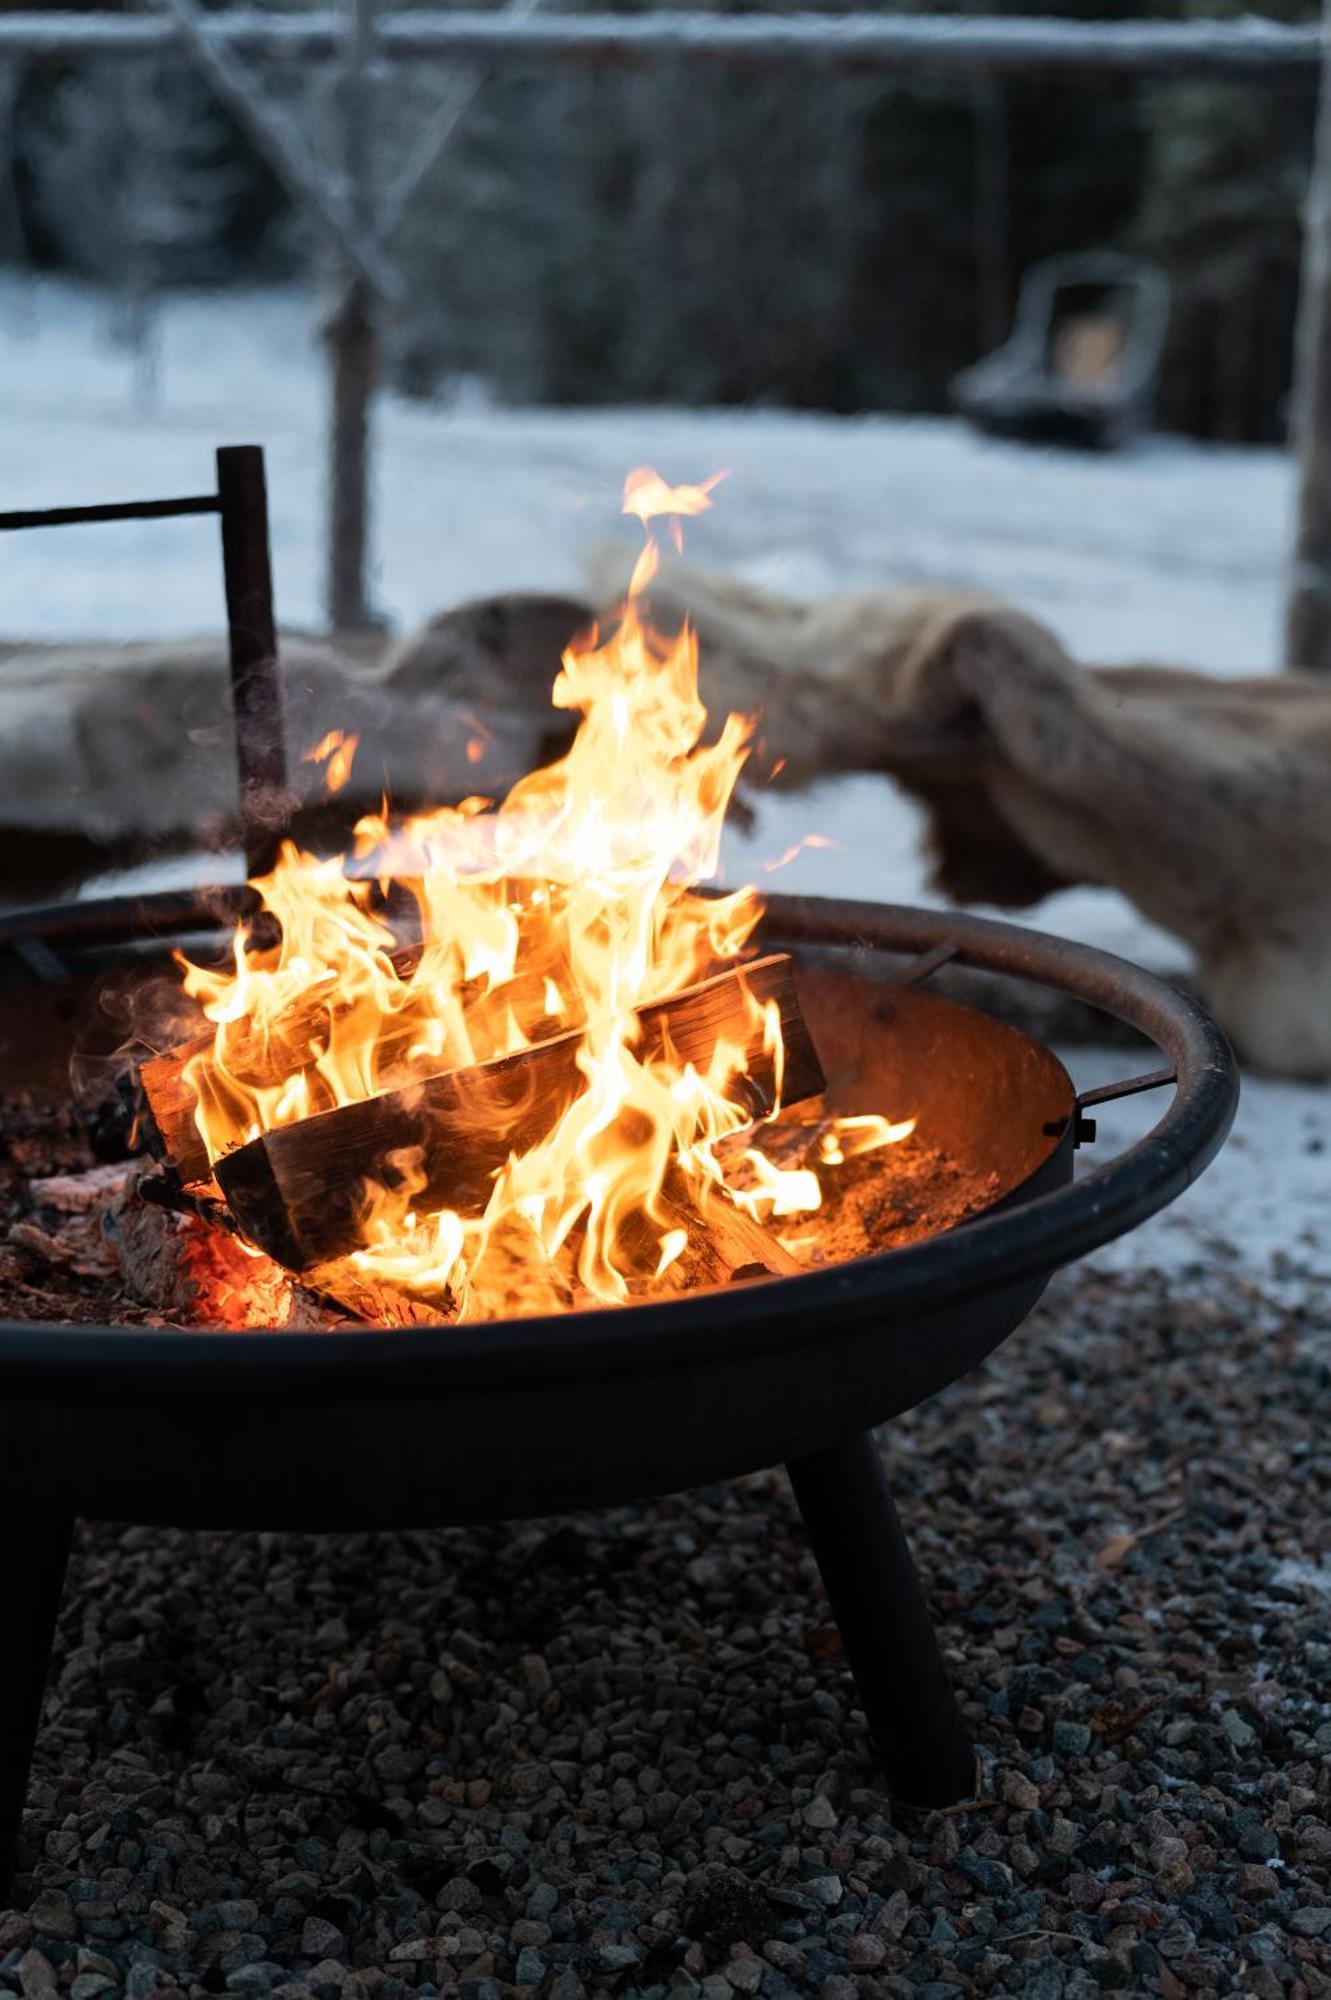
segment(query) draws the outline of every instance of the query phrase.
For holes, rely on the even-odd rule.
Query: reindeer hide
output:
[[[736,695],[748,707],[766,686],[764,753],[785,761],[785,782],[866,767],[892,773],[929,807],[936,884],[955,898],[1026,906],[1061,884],[1109,884],[1192,947],[1215,1010],[1247,1058],[1284,1074],[1331,1075],[1331,679],[1287,674],[1233,680],[1151,665],[1087,668],[1074,662],[1047,628],[1000,602],[971,594],[905,590],[849,594],[805,605],[671,563],[652,586],[651,614],[669,630],[687,612],[698,631],[708,706]],[[620,581],[602,559],[599,583],[609,598]]]
[[[199,846],[237,844],[237,788],[234,728],[225,639],[205,637],[118,645],[91,641],[58,645],[0,644],[0,902],[59,893],[94,870]],[[284,633],[280,645],[293,826],[299,837],[312,837],[326,818],[344,827],[357,809],[377,808],[387,786],[402,807],[419,807],[481,791],[499,795],[545,754],[551,714],[505,707],[486,686],[484,638],[493,625],[465,608],[430,627],[435,656],[453,670],[428,674],[378,645],[372,650]],[[302,755],[333,728],[358,735],[359,745],[346,791],[329,804],[322,770]],[[550,642],[544,679],[547,693],[558,666],[559,643]],[[578,605],[569,615],[574,624],[590,615]],[[479,683],[483,699],[465,691]]]

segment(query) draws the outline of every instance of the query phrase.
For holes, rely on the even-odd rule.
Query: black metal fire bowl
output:
[[[772,897],[761,942],[795,953],[806,1014],[832,1083],[849,1074],[856,1108],[914,1112],[934,1143],[996,1175],[987,1212],[940,1236],[802,1276],[652,1305],[452,1329],[252,1334],[0,1323],[0,1599],[15,1609],[11,1643],[0,1649],[0,1845],[20,1806],[72,1518],[78,1514],[207,1528],[355,1529],[432,1526],[528,1516],[646,1497],[787,1463],[887,1775],[902,1798],[937,1805],[971,1794],[975,1767],[869,1431],[965,1374],[1022,1321],[1057,1268],[1130,1229],[1177,1197],[1220,1148],[1237,1106],[1237,1070],[1224,1036],[1193,1001],[1130,964],[1084,947],[981,918],[874,905]],[[1175,1071],[1174,1099],[1149,1134],[1112,1162],[1071,1178],[1079,1112],[1074,1087],[1056,1057],[1016,1029],[917,989],[901,959],[935,959],[948,947],[958,963],[1061,988],[1142,1032]],[[89,905],[4,921],[0,937],[103,967],[148,933],[207,926],[200,904],[163,896],[121,913]]]

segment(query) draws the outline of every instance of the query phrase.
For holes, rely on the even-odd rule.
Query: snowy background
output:
[[[725,467],[731,475],[713,513],[689,537],[692,554],[794,595],[893,583],[988,586],[1047,621],[1087,661],[1166,660],[1222,672],[1267,671],[1280,656],[1279,616],[1293,505],[1292,477],[1282,452],[1156,440],[1117,457],[1042,450],[981,439],[946,418],[821,417],[780,411],[522,410],[434,405],[387,395],[379,406],[374,578],[378,607],[402,627],[462,598],[517,587],[578,587],[587,543],[615,530],[624,471],[646,460],[678,479]],[[206,489],[216,444],[259,440],[267,450],[280,618],[288,627],[321,622],[325,389],[313,300],[284,292],[166,297],[159,310],[159,386],[151,408],[136,402],[134,361],[107,340],[115,311],[102,293],[0,276],[0,398],[6,507]],[[31,538],[7,549],[0,629],[15,637],[141,636],[194,632],[221,619],[220,575],[209,531],[191,523],[122,525],[111,559],[104,528]]]
[[[379,403],[374,527],[376,604],[400,630],[463,598],[513,588],[579,589],[587,546],[621,529],[616,506],[625,470],[648,461],[676,480],[729,470],[714,512],[691,529],[691,555],[793,595],[892,583],[984,585],[1048,621],[1076,654],[1095,663],[1147,658],[1235,674],[1274,667],[1294,493],[1284,454],[1154,439],[1130,454],[1104,458],[981,441],[947,419],[833,418],[773,412],[498,410],[464,399],[447,408],[388,396]],[[112,315],[104,297],[65,282],[0,279],[0,423],[5,508],[207,491],[217,443],[259,441],[267,448],[278,613],[285,627],[320,625],[325,387],[312,300],[286,291],[174,298],[160,312],[157,392],[145,405],[131,358],[107,339]],[[1119,1262],[1185,1264],[1241,1235],[1247,1264],[1273,1283],[1331,1277],[1331,1092],[1249,1078],[1237,1133],[1200,1190],[1107,1256]],[[216,537],[206,524],[188,520],[8,537],[0,554],[0,638],[165,637],[218,628],[223,617]],[[914,809],[884,780],[866,776],[818,786],[795,800],[764,801],[752,832],[729,842],[727,872],[748,877],[809,831],[832,839],[771,878],[774,888],[894,901],[928,901]],[[1110,892],[1074,890],[1049,899],[1028,921],[1168,970],[1184,963],[1181,949]],[[1102,1152],[1146,1128],[1155,1115],[1149,1098],[1101,1114]],[[1080,1086],[1138,1064],[1080,1049],[1067,1056]]]

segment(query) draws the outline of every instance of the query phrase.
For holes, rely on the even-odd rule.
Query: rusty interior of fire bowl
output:
[[[828,970],[802,966],[796,976],[801,1005],[827,1078],[826,1110],[833,1115],[875,1112],[893,1119],[916,1118],[912,1138],[880,1155],[873,1184],[879,1213],[849,1216],[846,1241],[835,1225],[837,1203],[830,1203],[824,1246],[829,1258],[895,1247],[955,1225],[1011,1196],[1042,1169],[1060,1147],[1075,1106],[1075,1086],[1053,1052],[1010,1025],[924,990],[890,984],[858,972]],[[863,1240],[852,1240],[857,1223]]]
[[[1063,1066],[1046,1047],[990,1016],[864,969],[863,958],[823,951],[816,966],[796,959],[799,1001],[827,1077],[826,1102],[793,1106],[776,1125],[763,1128],[762,1147],[779,1165],[794,1166],[807,1159],[808,1134],[819,1117],[875,1113],[892,1120],[916,1119],[911,1138],[824,1176],[825,1204],[820,1214],[783,1231],[803,1269],[813,1269],[912,1243],[955,1226],[1009,1199],[1039,1174],[1059,1149],[1074,1109],[1074,1088]],[[34,1009],[31,989],[0,992],[0,1090],[46,1097],[53,1117],[66,1116],[79,1089],[106,1092],[127,1021],[146,1020],[178,1001],[169,969],[139,962],[132,971],[118,969],[56,989],[41,1009]]]

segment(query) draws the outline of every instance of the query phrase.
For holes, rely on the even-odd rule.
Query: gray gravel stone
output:
[[[976,1809],[928,1816],[895,1810],[886,1796],[783,1474],[572,1519],[424,1535],[226,1536],[83,1525],[56,1655],[52,1720],[39,1742],[14,1915],[0,1914],[0,1991],[83,2000],[274,1992],[287,2000],[505,2000],[518,1989],[544,2000],[811,2000],[952,2000],[966,1994],[1069,2000],[1230,1995],[1239,1953],[1257,2000],[1331,2000],[1331,1825],[1321,1732],[1331,1726],[1325,1592],[1297,1584],[1311,1520],[1331,1507],[1322,1416],[1288,1361],[1300,1343],[1331,1333],[1331,1308],[1312,1295],[1297,1313],[1223,1279],[1082,1274],[1055,1287],[1027,1327],[973,1376],[890,1428],[891,1468],[967,1716],[991,1777]],[[1127,1525],[1149,1527],[1127,1561],[1096,1561]]]
[[[528,1897],[526,1907],[528,1917],[535,1920],[544,1920],[552,1916],[559,1903],[559,1891],[554,1885],[546,1882],[538,1882],[532,1889]]]
[[[57,1991],[56,1972],[50,1961],[42,1952],[34,1948],[23,1953],[16,1961],[16,1969],[20,1991],[26,2000],[41,2000],[43,1996]]]
[[[1250,1749],[1257,1741],[1256,1731],[1236,1710],[1225,1710],[1221,1718],[1221,1725],[1228,1740],[1239,1750]]]
[[[724,1976],[734,1991],[746,1994],[754,1994],[760,1989],[765,1970],[763,1963],[747,1948],[738,1948],[723,1969]]]
[[[338,1926],[321,1917],[311,1916],[305,1920],[301,1930],[300,1945],[301,1952],[313,1959],[338,1958],[345,1949],[346,1938]]]
[[[73,1905],[68,1895],[59,1890],[48,1889],[41,1892],[33,1901],[29,1913],[33,1931],[44,1938],[60,1940],[71,1940],[77,1936],[77,1924]]]

